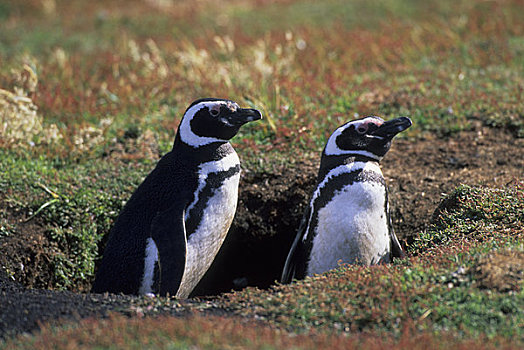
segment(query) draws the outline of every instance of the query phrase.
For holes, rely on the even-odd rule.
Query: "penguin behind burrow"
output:
[[[395,257],[404,257],[405,255],[393,230],[390,217],[387,186],[379,165],[380,161],[391,147],[391,142],[394,136],[410,127],[412,123],[409,118],[403,117],[384,122],[380,117],[373,116],[349,122],[336,129],[329,139],[322,153],[316,188],[306,209],[296,236],[286,260],[281,279],[281,283],[288,283],[293,279],[299,279],[336,268],[342,263],[369,265],[389,262]]]
[[[260,119],[262,114],[256,109],[241,108],[234,101],[213,98],[195,100],[187,109],[180,123],[172,150],[161,158],[155,168],[135,191],[121,212],[110,232],[109,238],[92,289],[94,293],[154,294],[175,296],[179,298],[187,298],[212,263],[226,236],[236,211],[240,173],[240,162],[236,152],[228,141],[237,133],[243,124]]]

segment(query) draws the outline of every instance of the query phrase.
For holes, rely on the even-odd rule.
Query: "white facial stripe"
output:
[[[149,293],[152,293],[153,280],[154,276],[154,270],[155,264],[158,260],[158,250],[156,245],[152,238],[148,238],[145,253],[144,272],[141,283],[138,293],[142,295]]]
[[[192,131],[190,123],[196,113],[202,109],[206,107],[210,109],[217,104],[229,105],[227,101],[209,101],[199,103],[191,107],[185,114],[182,120],[180,127],[180,136],[183,142],[191,146],[198,147],[209,144],[215,142],[227,142],[227,140],[218,139],[218,138],[198,136]]]
[[[342,165],[330,170],[316,189],[312,196],[310,203],[310,216],[308,219],[308,225],[306,228],[305,233],[301,240],[305,241],[307,238],[308,228],[312,218],[314,211],[314,204],[316,200],[320,195],[320,191],[332,178],[344,173],[349,173],[358,170],[373,172],[380,174],[382,174],[380,167],[377,163],[369,162],[357,162],[359,161],[351,163]]]
[[[185,213],[185,220],[187,220],[190,210],[195,206],[198,201],[200,193],[205,186],[208,175],[211,173],[226,171],[236,166],[240,163],[238,156],[236,152],[232,152],[225,157],[216,161],[212,161],[204,163],[199,166],[199,182],[195,197],[192,203],[186,208]]]
[[[385,122],[379,117],[371,116],[364,118],[364,119],[353,122],[354,124],[355,122],[355,127],[357,128],[361,125],[372,123],[378,126],[382,125]]]
[[[330,137],[326,145],[325,150],[325,154],[329,156],[332,155],[345,155],[350,154],[361,155],[369,157],[373,159],[379,160],[381,158],[370,152],[362,150],[343,150],[338,147],[336,143],[337,137],[341,135],[343,131],[351,125],[355,125],[356,130],[359,126],[371,123],[378,125],[385,123],[381,118],[375,117],[368,117],[363,119],[347,123],[336,129]]]
[[[348,125],[349,124],[346,124],[336,129],[329,138],[324,151],[326,155],[338,155],[345,154],[345,152],[340,149],[336,144],[336,140],[338,136],[340,136],[342,132]]]

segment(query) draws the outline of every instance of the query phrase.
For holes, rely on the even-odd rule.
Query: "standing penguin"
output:
[[[136,190],[122,210],[111,231],[92,291],[98,293],[105,292],[131,294],[168,294],[181,298],[187,298],[212,263],[227,234],[236,210],[240,172],[239,158],[229,142],[243,124],[262,118],[258,110],[241,108],[234,101],[212,98],[195,100],[187,109],[179,126],[172,150],[160,159],[156,167]]]
[[[288,255],[281,278],[282,283],[288,283],[294,278],[299,279],[333,269],[344,263],[369,265],[388,262],[394,257],[403,257],[404,253],[394,232],[390,221],[387,186],[379,165],[380,161],[390,148],[392,137],[411,126],[411,119],[403,117],[385,122],[380,118],[372,116],[344,124],[331,135],[323,151],[316,188],[305,212],[296,237]]]

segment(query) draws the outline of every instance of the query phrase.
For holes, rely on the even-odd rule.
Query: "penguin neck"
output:
[[[219,160],[230,154],[235,152],[231,144],[227,141],[221,142],[215,142],[200,146],[197,147],[191,146],[181,140],[179,133],[177,133],[173,147],[173,152],[180,157],[179,161],[183,162],[188,166],[192,165],[197,166],[202,163],[206,162]]]
[[[374,163],[379,164],[379,160],[369,157],[362,155],[355,154],[333,155],[325,155],[323,152],[321,159],[320,167],[318,176],[319,182],[323,179],[330,170],[342,165],[348,165],[352,163],[359,162],[363,162],[367,163],[370,162]]]

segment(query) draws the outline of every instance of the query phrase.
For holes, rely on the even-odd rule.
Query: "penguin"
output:
[[[389,150],[394,136],[410,127],[413,123],[406,116],[385,122],[381,117],[371,116],[357,120],[351,121],[337,128],[329,138],[322,153],[316,188],[312,195],[285,263],[281,278],[281,283],[289,283],[293,279],[300,279],[336,268],[342,263],[368,265],[390,262],[395,257],[405,257],[404,253],[392,227],[389,211],[388,192],[384,177],[379,166],[379,162]]]
[[[236,211],[240,173],[240,160],[229,141],[245,123],[261,119],[261,114],[257,109],[240,108],[238,104],[230,100],[214,98],[197,99],[187,108],[179,125],[172,150],[161,158],[154,169],[137,188],[121,211],[112,228],[92,288],[93,293],[104,292],[143,295],[166,295],[187,298],[210,266],[226,236]]]

